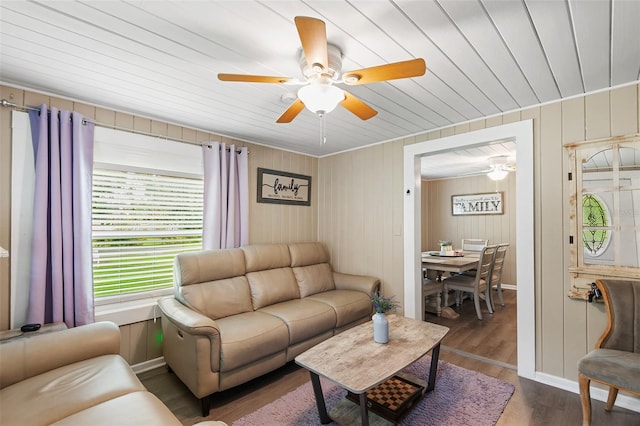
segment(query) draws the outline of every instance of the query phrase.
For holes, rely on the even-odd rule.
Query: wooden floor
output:
[[[489,316],[484,305],[485,318],[481,321],[476,318],[473,303],[468,300],[455,310],[462,315],[456,320],[428,316],[428,321],[443,324],[452,329],[443,342],[440,359],[468,369],[480,372],[514,384],[516,389],[497,425],[526,425],[580,425],[582,419],[579,395],[518,377],[515,369],[516,359],[516,312],[515,291],[505,291],[505,307],[497,306],[496,313]],[[221,420],[230,425],[236,420],[248,414],[295,389],[309,380],[309,373],[292,362],[282,368],[238,387],[215,395],[212,401],[212,406],[208,420]],[[160,398],[185,425],[191,425],[202,420],[199,402],[181,382],[163,367],[140,374],[140,378],[146,387]],[[604,412],[604,403],[593,400],[593,425],[621,426],[640,425],[640,414],[616,407],[609,413]],[[429,424],[426,418],[424,425]]]
[[[483,320],[478,320],[472,300],[465,300],[460,307],[451,306],[460,316],[455,319],[449,319],[442,317],[438,317],[434,314],[427,314],[427,321],[450,327],[450,331],[442,342],[444,346],[509,365],[515,369],[517,364],[517,331],[516,308],[516,291],[503,291],[503,296],[505,303],[504,307],[500,306],[497,296],[493,298],[496,305],[496,313],[492,315],[488,313],[485,302],[481,301]]]

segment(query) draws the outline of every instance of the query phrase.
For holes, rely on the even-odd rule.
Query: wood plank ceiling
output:
[[[553,1],[520,0],[508,1],[485,0],[295,1],[19,1],[3,0],[0,4],[0,78],[2,82],[240,139],[315,156],[322,156],[497,114],[640,80],[640,0]],[[320,119],[306,109],[290,124],[274,123],[291,101],[283,102],[281,97],[294,96],[298,86],[219,82],[215,76],[220,72],[302,77],[298,61],[300,44],[293,18],[299,15],[316,17],[326,21],[328,40],[342,49],[344,71],[421,57],[426,60],[428,72],[422,77],[350,87],[351,92],[380,112],[376,117],[364,122],[340,107],[326,116],[327,144],[320,143]]]

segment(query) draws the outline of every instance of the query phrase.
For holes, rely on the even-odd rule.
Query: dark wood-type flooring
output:
[[[518,377],[515,369],[516,361],[516,291],[505,291],[505,307],[497,306],[495,314],[488,314],[483,304],[484,319],[480,321],[476,317],[473,302],[467,299],[459,308],[453,307],[461,316],[456,319],[439,318],[432,314],[427,317],[428,321],[449,326],[451,330],[444,340],[439,359],[515,384],[515,392],[506,407],[497,425],[545,425],[580,425],[582,417],[579,395]],[[236,420],[281,397],[309,380],[309,373],[292,362],[280,369],[233,389],[214,395],[208,420],[222,420],[230,426]],[[202,421],[199,402],[174,374],[170,373],[163,367],[146,372],[139,375],[145,386],[163,401],[176,416],[187,426]],[[593,425],[621,426],[640,425],[640,414],[616,407],[610,413],[604,412],[604,402],[592,401]]]

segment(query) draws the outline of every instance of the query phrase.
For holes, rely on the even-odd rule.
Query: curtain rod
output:
[[[206,141],[200,143],[183,139],[174,138],[159,134],[155,134],[155,133],[129,129],[98,122],[94,120],[84,118],[86,119],[84,121],[93,123],[98,126],[112,129],[122,131],[149,136],[191,145],[206,145],[211,149],[211,145],[208,145]],[[0,106],[22,110],[31,111],[40,111],[40,108],[22,105],[18,105],[3,98],[0,102]],[[230,151],[230,147],[226,147],[226,151]],[[241,150],[237,149],[236,153],[241,153]],[[246,154],[249,154],[248,149]]]
[[[40,109],[35,107],[25,106],[18,105],[9,101],[5,100],[7,99],[3,99],[0,101],[0,105],[3,107],[7,107],[17,109],[28,110],[39,111]]]

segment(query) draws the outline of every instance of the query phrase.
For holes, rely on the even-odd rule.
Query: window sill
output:
[[[595,278],[603,277],[621,279],[628,279],[635,280],[640,279],[640,268],[609,265],[585,265],[580,267],[570,266],[568,270],[573,276],[574,278],[580,276],[587,276]]]
[[[126,325],[149,320],[159,317],[159,312],[156,308],[157,304],[157,300],[164,296],[157,296],[148,298],[133,300],[124,302],[120,302],[95,306],[95,321],[111,321],[115,323],[119,326]]]

